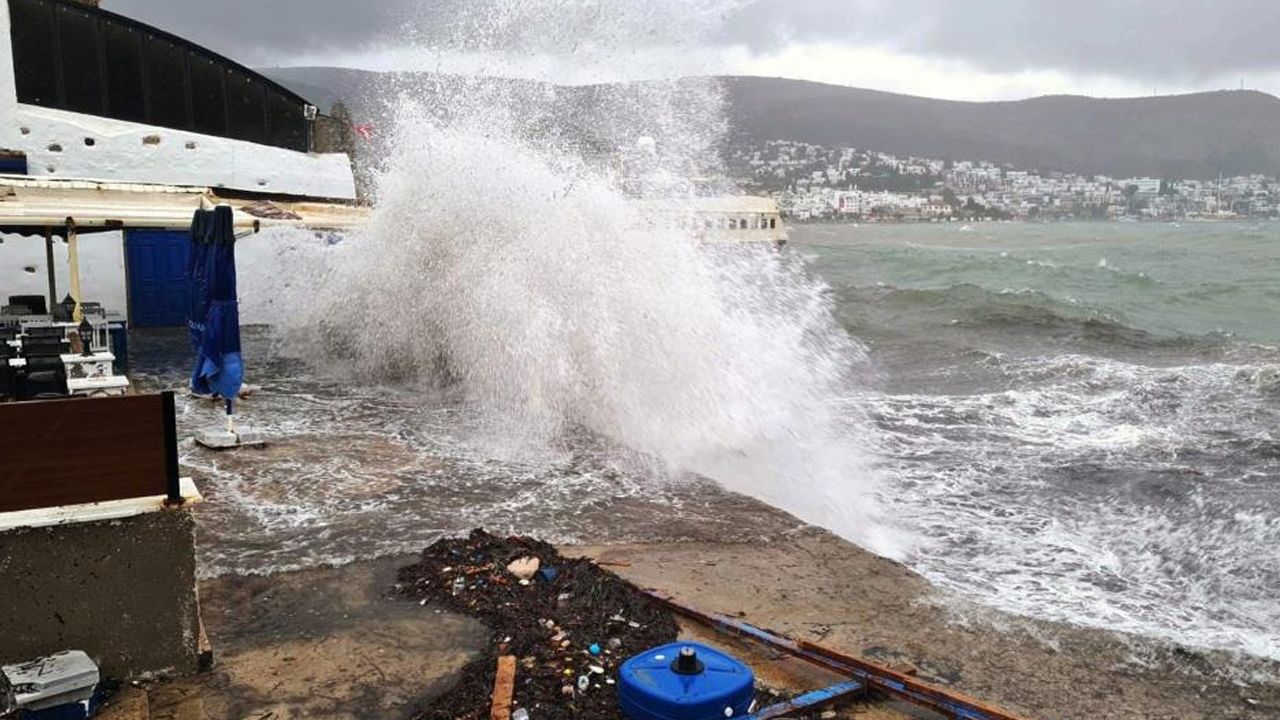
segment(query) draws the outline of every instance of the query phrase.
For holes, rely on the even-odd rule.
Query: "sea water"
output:
[[[798,228],[788,249],[706,246],[643,215],[634,194],[677,198],[720,170],[715,150],[726,132],[717,84],[702,80],[605,87],[567,116],[553,88],[472,78],[434,77],[388,87],[384,153],[373,177],[377,204],[369,227],[339,240],[302,233],[267,233],[244,241],[240,252],[244,315],[270,324],[246,341],[251,380],[263,388],[241,411],[276,440],[259,454],[214,455],[185,445],[183,459],[211,500],[202,512],[202,573],[265,572],[416,549],[438,536],[479,526],[564,540],[760,539],[815,523],[876,552],[900,558],[958,597],[1026,614],[1280,658],[1275,457],[1276,335],[1275,226],[1033,225]],[[716,30],[720,6],[671,1],[620,14],[564,1],[510,3],[498,14],[460,13],[449,46],[541,58],[566,52],[588,67],[628,61],[631,39],[659,37],[678,52]],[[180,383],[181,360],[141,367],[143,383]],[[186,428],[206,423],[218,410],[189,400],[179,420]]]
[[[835,290],[843,327],[866,343],[882,381],[867,392],[850,392],[849,403],[871,408],[876,428],[873,439],[891,504],[923,540],[909,562],[940,586],[1013,612],[1280,658],[1280,552],[1280,439],[1276,435],[1280,406],[1280,224],[1033,224],[904,226],[815,226],[798,229],[793,246]]]
[[[1273,225],[1006,224],[961,233],[958,225],[796,227],[786,256],[826,282],[831,312],[851,341],[840,345],[862,372],[835,384],[821,414],[830,452],[847,450],[871,483],[808,470],[828,456],[797,465],[822,496],[878,494],[877,517],[809,518],[875,550],[875,543],[848,531],[850,518],[911,539],[899,556],[954,597],[1022,614],[1277,658],[1280,515],[1280,446],[1275,436],[1280,385],[1280,274],[1280,227]],[[544,416],[512,446],[513,417],[469,400],[463,381],[373,374],[330,356],[320,364],[279,347],[279,331],[253,328],[245,335],[251,381],[264,386],[240,408],[276,438],[267,450],[228,456],[184,445],[183,461],[211,501],[201,511],[202,573],[267,572],[418,549],[438,536],[480,525],[567,541],[759,540],[788,534],[798,521],[738,493],[754,493],[734,472],[654,462],[626,442],[586,429],[577,418],[548,433]],[[183,338],[135,335],[143,383],[179,384],[184,376]],[[774,456],[747,476],[778,490],[757,496],[780,508],[805,508],[787,500],[791,466]],[[187,431],[217,418],[218,405],[186,401],[179,420]],[[796,449],[812,448],[812,428],[791,428]],[[809,372],[801,363],[774,371],[784,378]],[[405,354],[431,337],[424,333],[406,339]],[[310,250],[322,255],[332,249],[316,238]],[[689,448],[688,427],[672,445]],[[730,453],[742,467],[756,458]]]

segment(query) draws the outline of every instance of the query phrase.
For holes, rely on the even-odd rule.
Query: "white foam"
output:
[[[894,504],[918,521],[929,542],[911,561],[937,584],[1007,611],[1280,659],[1280,604],[1273,595],[1280,559],[1273,550],[1280,541],[1280,518],[1260,494],[1256,500],[1241,483],[1253,474],[1274,472],[1269,462],[1232,448],[1233,437],[1248,440],[1261,415],[1273,414],[1264,381],[1269,367],[1221,364],[1158,368],[1081,356],[1004,363],[1013,388],[968,396],[926,395],[881,396],[873,401],[883,428],[888,466],[899,479]]]

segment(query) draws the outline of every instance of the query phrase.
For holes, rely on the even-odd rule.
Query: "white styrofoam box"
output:
[[[13,687],[17,708],[32,711],[87,701],[91,698],[100,678],[97,665],[82,651],[65,651],[27,662],[0,667],[7,680]]]

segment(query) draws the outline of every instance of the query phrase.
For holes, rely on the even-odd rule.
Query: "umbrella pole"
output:
[[[225,403],[226,413],[226,428],[228,433],[236,434],[233,411],[233,399],[226,399]]]
[[[46,262],[48,285],[48,308],[52,311],[58,305],[58,301],[56,289],[56,274],[54,266],[54,258],[52,228],[45,227],[45,240]]]
[[[68,245],[70,284],[70,293],[75,303],[72,321],[78,324],[83,318],[81,303],[82,299],[78,252],[78,239],[74,221],[68,218],[66,230],[66,234]]]

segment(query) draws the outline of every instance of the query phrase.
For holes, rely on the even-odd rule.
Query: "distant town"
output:
[[[1260,175],[1203,179],[1089,176],[1056,172],[1042,173],[984,161],[906,157],[850,147],[833,147],[781,140],[735,146],[728,154],[729,168],[741,186],[776,199],[783,214],[793,221],[849,220],[871,222],[970,220],[1102,220],[1147,219],[1154,220],[1280,218],[1280,180]]]

